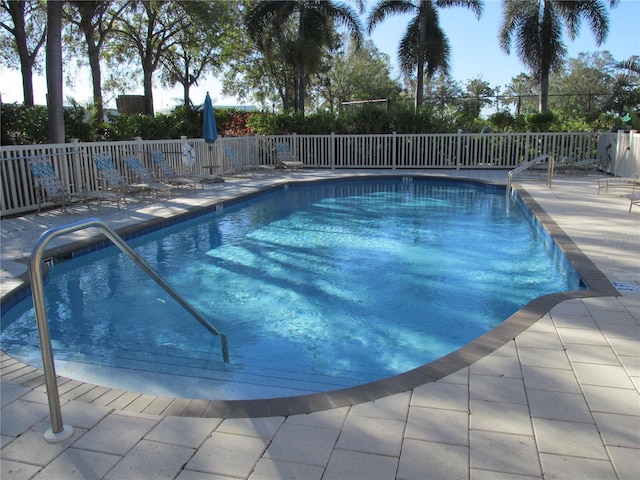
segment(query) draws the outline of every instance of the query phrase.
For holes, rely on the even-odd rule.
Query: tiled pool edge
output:
[[[525,306],[496,328],[462,348],[444,357],[415,369],[380,381],[336,391],[291,397],[255,400],[195,400],[154,396],[111,389],[59,377],[61,397],[67,400],[76,400],[102,405],[110,398],[109,407],[116,409],[145,414],[223,418],[280,416],[307,413],[356,404],[407,391],[424,384],[435,381],[468,366],[504,345],[531,326],[561,301],[577,298],[600,296],[621,296],[606,277],[525,190],[519,188],[518,192],[526,203],[580,274],[591,290],[556,293],[537,298]],[[3,365],[3,378],[29,388],[41,387],[44,383],[43,373],[39,370],[21,363],[2,352],[3,362],[10,364],[8,375]]]

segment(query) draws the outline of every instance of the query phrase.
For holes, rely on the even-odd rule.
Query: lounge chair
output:
[[[630,200],[629,212],[631,212],[633,205],[640,206],[640,193],[633,193],[631,194],[625,195],[626,198]]]
[[[251,175],[257,171],[272,173],[274,169],[272,166],[262,165],[256,162],[255,164],[242,162],[238,159],[233,149],[227,146],[224,150],[226,156],[229,160],[231,162],[232,168],[226,171],[226,175],[239,175],[244,174]]]
[[[118,196],[126,203],[126,195],[141,193],[147,190],[146,184],[130,184],[127,180],[118,170],[115,166],[110,156],[106,154],[95,154],[94,161],[101,177],[104,189]]]
[[[179,175],[167,161],[163,152],[159,151],[151,151],[151,157],[154,163],[159,169],[161,173],[161,180],[166,183],[179,187],[188,187],[196,189],[198,182],[202,183],[202,180],[195,176],[189,177]]]
[[[600,194],[600,190],[604,188],[605,193],[608,193],[609,188],[616,189],[622,188],[623,189],[631,189],[633,194],[638,188],[640,191],[640,175],[636,175],[632,177],[609,177],[598,179],[598,189],[597,193]]]
[[[228,175],[234,175],[238,176],[243,174],[248,176],[250,172],[237,157],[233,149],[227,146],[224,150],[225,155],[231,164],[231,167],[223,169],[223,174]]]
[[[284,142],[279,142],[275,144],[276,164],[276,168],[286,169],[291,170],[298,170],[304,168],[304,163],[296,159],[291,153],[290,147],[288,143]]]
[[[164,193],[171,199],[171,186],[167,184],[157,181],[149,171],[145,168],[137,157],[132,155],[124,158],[125,165],[134,173],[140,183],[135,185],[145,186],[152,194],[155,199],[158,193]]]
[[[574,162],[573,167],[573,171],[578,172],[582,172],[588,176],[590,172],[594,171],[598,168],[598,164],[597,160],[593,159],[584,159],[579,161]]]
[[[67,187],[57,175],[48,161],[42,156],[36,156],[28,160],[29,168],[38,186],[37,195],[38,205],[37,214],[39,214],[43,203],[49,202],[60,205],[65,212],[67,204],[78,202],[85,203],[90,210],[89,202],[93,201],[97,201],[99,211],[103,200],[115,200],[119,210],[120,206],[118,197],[107,192],[93,191],[84,191],[71,193]]]
[[[568,157],[564,157],[561,161],[556,163],[555,167],[556,171],[555,173],[566,173],[570,175],[578,173],[583,173],[586,175],[597,168],[597,161],[594,159],[588,159],[578,160],[574,158]]]

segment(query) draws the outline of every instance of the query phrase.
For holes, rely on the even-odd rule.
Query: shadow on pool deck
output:
[[[602,273],[523,188],[518,188],[518,194],[541,222],[565,255],[579,273],[582,280],[590,289],[546,295],[533,300],[500,325],[463,347],[439,359],[404,373],[373,382],[343,389],[297,396],[246,400],[206,400],[207,405],[197,416],[229,418],[244,417],[288,416],[353,405],[394,395],[443,378],[468,366],[506,344],[528,328],[556,305],[563,301],[576,298],[605,296],[619,296],[618,291]],[[64,258],[74,251],[85,251],[112,244],[110,240],[98,239],[94,236],[62,244],[49,250],[45,258]],[[125,237],[145,232],[171,224],[174,220],[163,215],[152,218],[139,217],[135,223],[119,228],[118,233]],[[187,211],[179,213],[177,217],[180,221],[215,209],[220,205],[250,197],[273,186],[263,184],[256,191],[246,191],[239,197],[222,201],[206,202],[202,205],[187,206]],[[192,415],[188,408],[184,410],[182,398],[158,397],[157,405],[165,405],[162,410],[154,410],[155,414],[170,415]],[[36,379],[28,377],[23,386],[34,386],[35,382],[42,380],[42,376],[36,374]],[[488,180],[477,180],[473,182],[484,183]],[[379,174],[370,178],[380,178]]]
[[[173,399],[120,391],[61,378],[64,422],[74,426],[74,437],[51,446],[41,439],[47,416],[42,373],[2,354],[2,478],[27,477],[71,478],[81,472],[94,478],[212,478],[217,475],[238,478],[369,478],[394,479],[510,477],[535,478],[639,478],[640,428],[639,360],[640,300],[632,287],[640,285],[639,211],[626,212],[629,204],[612,195],[598,196],[591,177],[559,178],[552,189],[528,181],[520,191],[560,245],[592,290],[551,295],[535,300],[495,330],[462,349],[424,367],[381,382],[337,392],[309,396],[298,405],[297,399],[222,403],[203,400]],[[3,294],[20,284],[18,277],[27,271],[17,259],[27,257],[40,232],[58,222],[86,216],[85,212],[62,216],[54,212],[39,218],[2,220]],[[227,198],[273,180],[244,179],[168,205],[173,212]],[[139,209],[105,215],[110,223],[123,226],[166,214],[159,203]],[[445,171],[442,175],[461,175],[504,183],[507,172]],[[330,178],[342,172],[304,172],[277,179]],[[611,284],[612,280],[631,287],[621,295]],[[288,415],[310,408],[317,412],[306,415]],[[249,414],[268,418],[228,419]]]

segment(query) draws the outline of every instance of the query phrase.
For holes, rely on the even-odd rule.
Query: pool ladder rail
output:
[[[224,363],[229,363],[228,343],[226,335],[218,330],[196,310],[155,271],[147,262],[104,222],[94,217],[59,227],[51,228],[44,232],[34,247],[31,257],[29,273],[38,330],[52,428],[46,431],[44,435],[45,440],[52,443],[62,441],[70,437],[73,433],[73,428],[68,425],[63,425],[56,375],[45,301],[42,270],[44,250],[50,241],[59,236],[88,228],[98,228],[124,253],[128,255],[134,262],[171,296],[189,313],[213,334],[221,337],[221,346]]]
[[[555,168],[554,156],[547,154],[542,154],[527,162],[523,163],[508,173],[507,186],[507,196],[510,196],[512,185],[512,180],[514,176],[538,164],[548,160],[547,171],[547,177],[546,179],[548,188],[552,186],[553,173]]]

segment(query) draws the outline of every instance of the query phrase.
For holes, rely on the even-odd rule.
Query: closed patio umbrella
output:
[[[212,103],[209,93],[207,91],[203,108],[203,137],[209,148],[209,158],[211,158],[213,151],[213,144],[217,139],[217,128]],[[218,168],[217,162],[211,162],[207,165],[203,165],[203,168],[208,169],[212,175]]]
[[[217,131],[216,122],[211,99],[208,91],[205,98],[203,116],[203,137],[206,143],[212,144],[216,141],[218,136]]]

